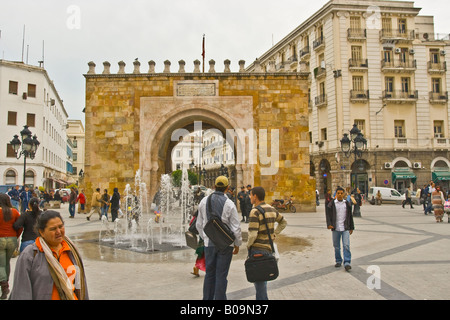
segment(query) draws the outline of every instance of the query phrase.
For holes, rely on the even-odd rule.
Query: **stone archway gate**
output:
[[[230,72],[226,62],[224,73],[216,73],[211,66],[209,73],[200,73],[197,60],[195,73],[184,73],[184,62],[180,61],[180,70],[176,73],[170,72],[170,62],[166,61],[164,73],[154,73],[154,62],[149,62],[150,68],[149,73],[140,73],[139,62],[135,61],[133,73],[124,73],[124,62],[119,62],[119,71],[116,75],[109,72],[110,63],[105,62],[103,72],[96,75],[94,62],[89,62],[89,72],[84,75],[86,80],[86,99],[85,114],[86,140],[85,174],[83,183],[89,204],[94,188],[108,189],[110,193],[116,186],[122,193],[127,183],[134,186],[135,173],[139,169],[148,187],[150,200],[158,189],[161,175],[166,172],[166,157],[169,146],[184,128],[206,124],[219,130],[234,143],[238,186],[246,184],[265,187],[267,203],[277,198],[295,197],[298,211],[315,211],[315,180],[310,177],[310,173],[307,83],[308,74],[294,73],[247,73],[242,69],[236,73]]]

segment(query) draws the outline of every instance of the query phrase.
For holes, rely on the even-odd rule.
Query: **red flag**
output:
[[[202,56],[204,60],[205,57],[205,35],[203,35],[202,51]]]

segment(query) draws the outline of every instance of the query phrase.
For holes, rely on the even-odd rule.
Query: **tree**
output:
[[[179,187],[181,186],[182,170],[177,170],[172,172],[173,183],[175,187]],[[194,185],[198,184],[198,176],[197,174],[193,172],[188,170],[188,178],[190,185]]]

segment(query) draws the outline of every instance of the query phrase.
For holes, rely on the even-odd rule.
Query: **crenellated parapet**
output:
[[[171,63],[169,60],[165,60],[163,64],[163,72],[156,72],[156,62],[152,60],[148,61],[148,70],[146,73],[141,71],[141,63],[137,58],[133,62],[133,70],[126,72],[126,63],[123,61],[118,62],[118,69],[116,73],[118,75],[133,74],[131,75],[146,74],[155,74],[159,73],[166,74],[180,74],[191,73],[195,74],[202,73],[208,74],[217,73],[215,60],[211,59],[209,62],[209,68],[205,68],[203,73],[201,66],[201,63],[198,59],[193,62],[193,67],[192,71],[186,70],[186,63],[183,59],[178,61],[178,70],[175,72],[171,70]],[[231,61],[227,59],[223,61],[224,66],[223,71],[224,74],[233,73],[259,73],[263,74],[268,73],[275,73],[275,69],[274,66],[270,67],[266,70],[261,67],[258,58],[254,63],[253,71],[250,72],[245,69],[245,60],[238,60],[238,70],[233,71],[231,67]],[[103,68],[102,75],[111,75],[115,74],[111,70],[111,63],[107,61],[103,61]],[[88,64],[89,67],[87,75],[96,75],[96,65],[92,60]]]

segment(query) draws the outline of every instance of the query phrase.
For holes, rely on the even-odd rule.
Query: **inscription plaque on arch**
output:
[[[199,83],[191,82],[178,82],[175,86],[175,92],[176,96],[182,97],[197,96],[217,96],[216,82],[203,82]]]

